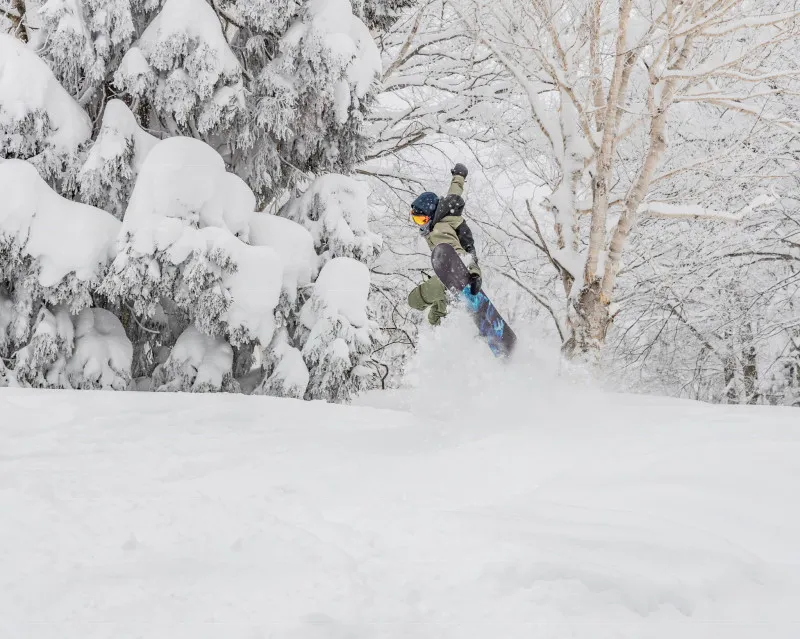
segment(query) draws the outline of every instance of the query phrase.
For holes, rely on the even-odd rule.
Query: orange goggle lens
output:
[[[430,221],[430,217],[426,215],[419,214],[412,210],[411,215],[413,222],[419,226],[425,226]]]

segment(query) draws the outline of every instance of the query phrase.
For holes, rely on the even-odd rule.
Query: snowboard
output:
[[[437,275],[446,288],[460,296],[465,302],[467,307],[474,319],[479,331],[480,335],[484,337],[495,356],[500,357],[507,357],[512,354],[516,341],[516,336],[485,293],[481,291],[476,295],[471,294],[469,284],[469,270],[452,246],[448,244],[440,244],[433,248],[432,259],[432,265]]]

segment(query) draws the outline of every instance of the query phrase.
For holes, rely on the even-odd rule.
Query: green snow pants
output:
[[[413,289],[408,296],[408,302],[411,307],[421,311],[429,307],[428,319],[431,325],[435,326],[439,325],[441,319],[447,315],[447,301],[446,290],[443,284],[438,277],[432,277]]]

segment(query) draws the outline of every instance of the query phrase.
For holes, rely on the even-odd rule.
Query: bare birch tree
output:
[[[567,300],[564,349],[567,356],[597,358],[616,308],[615,290],[634,227],[642,217],[709,219],[743,216],[772,201],[762,175],[751,176],[746,190],[732,195],[723,180],[711,183],[706,193],[680,187],[711,170],[722,175],[776,131],[794,139],[799,129],[796,110],[779,97],[796,94],[799,69],[793,54],[798,32],[798,12],[790,0],[755,2],[743,0],[465,0],[456,8],[463,25],[513,80],[517,93],[527,100],[530,123],[542,140],[535,163],[545,167],[535,176],[549,187],[541,207],[531,204],[529,218],[514,226],[540,249],[559,273]],[[702,127],[711,119],[725,119],[725,134]],[[542,212],[552,216],[547,224]]]

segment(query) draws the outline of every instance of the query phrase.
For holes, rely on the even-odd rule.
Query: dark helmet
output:
[[[425,216],[432,217],[436,211],[439,202],[439,198],[434,192],[426,192],[423,193],[415,199],[411,206],[412,210],[413,211]]]

